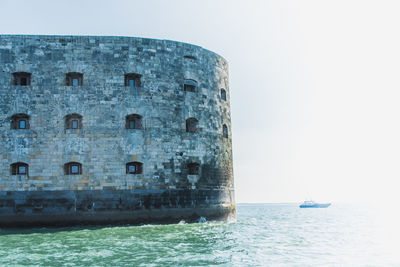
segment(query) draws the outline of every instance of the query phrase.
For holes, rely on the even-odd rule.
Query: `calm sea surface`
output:
[[[155,225],[112,227],[93,227],[41,228],[18,230],[0,229],[0,266],[142,266],[323,266],[400,266],[400,251],[399,216],[392,216],[395,212],[388,209],[384,210],[358,205],[334,204],[326,209],[300,209],[297,204],[254,204],[237,206],[237,222],[225,223],[210,222],[199,224]]]

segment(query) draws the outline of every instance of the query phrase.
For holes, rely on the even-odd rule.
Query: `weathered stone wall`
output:
[[[118,195],[127,190],[133,194],[136,190],[146,198],[153,190],[195,192],[199,190],[228,192],[228,194],[209,194],[215,204],[234,206],[231,127],[227,62],[221,56],[197,46],[172,41],[125,37],[0,35],[0,130],[1,136],[0,151],[1,155],[0,170],[0,214],[19,213],[46,213],[46,207],[53,206],[51,200],[40,200],[40,192],[51,196],[53,191],[65,192],[69,190],[75,194],[74,199],[79,192],[114,192]],[[15,191],[38,192],[30,208],[19,210],[16,201],[6,195],[17,195]],[[30,129],[10,129],[11,117],[22,112],[30,116]],[[125,129],[125,117],[130,114],[138,114],[142,116],[143,129]],[[82,118],[82,129],[65,129],[65,116],[74,113],[80,114]],[[29,86],[13,85],[13,72],[31,72],[31,81]],[[141,74],[141,86],[134,88],[124,85],[124,76],[127,72]],[[29,165],[29,175],[11,175],[10,164],[23,161]],[[82,164],[82,175],[64,175],[64,164],[68,162],[78,162]],[[66,74],[70,72],[83,73],[82,86],[67,86]],[[143,174],[126,174],[126,163],[134,161],[143,162]],[[186,132],[186,118],[195,117],[199,122],[199,130],[194,133]],[[184,92],[183,85],[185,79],[192,79],[199,82],[195,92]],[[200,163],[199,175],[188,175],[188,163]],[[165,205],[145,207],[143,199],[142,209],[169,208]],[[228,138],[223,138],[223,124],[228,126]],[[227,100],[222,100],[220,91],[223,87],[227,93]],[[22,202],[28,201],[28,193],[19,195]],[[201,203],[207,205],[208,197],[203,195]],[[77,212],[76,206],[64,212]],[[48,209],[47,213],[56,213],[56,209]],[[191,199],[191,205],[196,207],[196,200]]]

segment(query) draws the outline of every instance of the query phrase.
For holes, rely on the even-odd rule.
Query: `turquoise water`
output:
[[[255,205],[237,205],[237,222],[225,223],[211,222],[200,224],[154,225],[110,227],[39,228],[19,230],[0,229],[0,266],[175,266],[352,266],[400,266],[397,224],[397,217],[386,217],[381,210],[362,206],[334,205],[326,209],[300,209],[296,204],[259,204]]]

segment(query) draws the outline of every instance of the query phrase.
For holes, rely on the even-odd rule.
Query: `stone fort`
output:
[[[214,53],[198,46],[174,41],[127,37],[0,35],[0,132],[1,136],[0,187],[0,226],[61,225],[81,224],[144,223],[173,223],[181,220],[194,221],[200,217],[211,219],[226,219],[235,215],[232,154],[231,122],[229,101],[228,66],[226,60]]]

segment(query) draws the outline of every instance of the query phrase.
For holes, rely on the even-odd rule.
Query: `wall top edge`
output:
[[[226,59],[220,55],[210,50],[204,48],[198,45],[177,41],[165,39],[157,39],[140,37],[126,36],[114,36],[86,35],[41,35],[19,34],[0,34],[0,41],[9,39],[10,41],[14,40],[21,39],[25,41],[29,40],[44,41],[60,41],[60,39],[67,41],[72,40],[76,42],[82,41],[80,42],[101,41],[105,42],[120,41],[124,41],[128,44],[137,43],[141,43],[144,45],[158,44],[162,45],[166,45],[170,44],[178,46],[185,49],[189,49],[201,50],[207,53],[210,53],[217,57],[218,57],[227,63]]]

